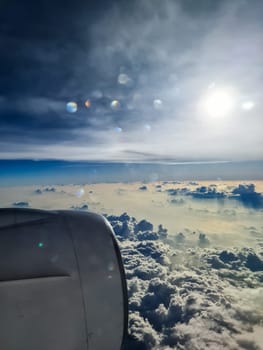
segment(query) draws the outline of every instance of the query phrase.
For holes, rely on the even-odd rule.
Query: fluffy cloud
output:
[[[222,250],[215,248],[209,248],[204,244],[200,244],[193,248],[187,248],[178,242],[174,249],[161,238],[167,237],[167,231],[160,225],[156,233],[153,229],[153,225],[145,220],[138,223],[136,219],[125,213],[120,216],[107,216],[111,223],[119,240],[128,283],[129,307],[129,335],[125,343],[125,350],[138,349],[142,350],[159,349],[165,350],[172,349],[189,350],[214,349],[261,349],[262,337],[256,335],[262,332],[263,307],[261,298],[263,294],[263,255],[262,248]],[[199,244],[207,240],[205,235],[199,235]]]
[[[12,205],[16,207],[29,207],[30,205],[30,203],[26,201],[17,201],[12,204]]]
[[[171,199],[170,203],[173,204],[177,205],[181,205],[185,204],[185,203],[184,199],[180,198],[181,199]]]
[[[45,192],[56,192],[56,188],[54,187],[47,187],[42,190]]]
[[[37,194],[42,194],[44,192],[54,192],[52,193],[56,192],[56,188],[54,187],[47,187],[43,188],[38,188],[33,192]]]
[[[196,189],[196,190],[192,192],[190,192],[190,195],[194,198],[202,198],[206,199],[219,198],[224,198],[225,196],[226,195],[222,192],[218,192],[214,187],[210,187],[202,186],[197,188]]]
[[[257,254],[253,249],[245,248],[241,250],[225,251],[218,252],[215,254],[209,254],[207,261],[211,264],[212,268],[218,269],[225,268],[230,270],[234,270],[236,272],[245,270],[244,268],[249,270],[253,272],[263,271],[263,255],[261,252]]]
[[[72,209],[79,210],[88,210],[88,204],[84,203],[78,206],[71,206]]]
[[[225,186],[225,188],[218,191],[216,186],[212,184],[209,186],[203,186],[197,187],[193,189],[189,187],[179,188],[170,188],[165,191],[170,195],[168,196],[190,196],[196,199],[219,199],[217,200],[226,199],[232,199],[240,201],[244,206],[253,208],[254,209],[263,209],[263,194],[255,191],[255,186],[252,182],[252,184],[239,184],[237,187]],[[180,200],[172,199],[171,202],[175,204],[180,203]],[[225,214],[231,216],[235,214],[229,212]],[[190,183],[193,185],[193,182]]]
[[[255,185],[253,184],[240,184],[235,188],[232,190],[233,196],[230,198],[236,199],[240,201],[246,206],[251,207],[255,209],[258,209],[263,208],[263,198],[262,194],[255,191]]]

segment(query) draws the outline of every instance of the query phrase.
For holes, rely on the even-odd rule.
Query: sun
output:
[[[206,94],[202,100],[202,110],[210,117],[224,117],[228,115],[233,111],[235,104],[235,96],[234,92],[230,89],[224,88],[220,88],[216,89],[213,89]]]

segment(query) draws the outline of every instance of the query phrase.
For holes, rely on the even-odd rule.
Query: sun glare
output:
[[[244,101],[242,104],[242,108],[247,111],[248,111],[254,108],[255,105],[253,101],[249,100],[248,101]]]
[[[202,108],[208,116],[213,117],[223,117],[228,115],[233,110],[235,103],[235,97],[233,91],[226,89],[221,88],[223,89],[213,89],[213,90],[208,92],[208,93],[203,99],[202,104]]]

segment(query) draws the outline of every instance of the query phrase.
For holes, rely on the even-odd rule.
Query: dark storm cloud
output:
[[[263,261],[262,253],[253,249],[237,249],[229,250],[194,248],[186,249],[177,244],[176,257],[183,255],[184,259],[178,261],[174,269],[172,261],[175,255],[175,250],[161,241],[160,237],[153,241],[148,237],[149,231],[140,230],[136,233],[134,228],[138,225],[137,220],[126,213],[120,216],[107,216],[119,239],[128,283],[129,305],[129,333],[124,349],[139,349],[144,350],[161,349],[166,350],[170,349],[193,350],[209,349],[213,350],[224,349],[261,349],[254,336],[260,326],[262,317],[262,301]],[[140,240],[145,232],[144,241]]]
[[[219,1],[205,0],[196,2],[164,0],[161,5],[157,0],[135,1],[52,1],[52,4],[43,0],[37,2],[12,0],[0,3],[0,44],[2,48],[0,62],[0,134],[3,145],[1,149],[5,158],[10,152],[15,156],[47,157],[53,152],[64,158],[75,157],[90,159],[95,151],[103,159],[130,158],[173,159],[178,157],[185,159],[223,159],[235,156],[241,158],[258,158],[261,142],[258,134],[260,119],[256,108],[248,131],[246,115],[236,124],[230,125],[228,134],[222,139],[216,127],[210,128],[210,132],[200,126],[193,109],[193,103],[212,81],[224,82],[229,79],[242,90],[242,95],[248,94],[260,100],[261,53],[259,49],[261,41],[261,2],[256,0],[253,7],[245,1]],[[65,111],[66,103],[73,100],[79,104],[78,113],[70,114]],[[109,137],[108,130],[120,130],[121,136]],[[111,108],[110,103],[114,98],[119,101],[118,108]],[[88,97],[91,103],[88,109],[83,104]],[[118,78],[120,73],[126,78],[119,83]],[[24,146],[25,138],[33,151]],[[70,156],[67,147],[69,141],[72,150]],[[196,135],[197,125],[201,135]]]
[[[64,1],[56,0],[51,3],[41,0],[37,3],[29,0],[22,2],[14,0],[1,2],[1,10],[0,14],[1,32],[0,40],[3,48],[1,59],[1,78],[0,94],[11,96],[47,96],[52,97],[60,95],[63,91],[63,87],[71,85],[75,66],[83,50],[87,45],[88,37],[84,35],[82,26],[85,20],[85,30],[87,30],[97,16],[110,5],[110,1],[98,1],[94,3],[83,1]],[[91,79],[85,81],[87,85],[92,84],[91,80],[94,76],[90,75]],[[84,84],[82,79],[78,84]]]
[[[0,10],[0,44],[3,49],[1,50],[0,69],[1,80],[0,85],[0,126],[1,140],[4,144],[0,151],[9,150],[14,144],[14,149],[18,149],[22,140],[32,146],[50,143],[56,144],[64,141],[80,139],[74,132],[80,128],[94,128],[94,116],[99,110],[106,127],[108,118],[103,111],[103,106],[109,103],[110,99],[98,101],[96,111],[92,107],[90,111],[84,108],[84,102],[94,88],[96,78],[88,64],[84,52],[88,55],[89,45],[88,31],[94,20],[104,11],[112,6],[110,1],[98,1],[94,3],[82,1],[62,1],[56,0],[51,3],[44,1],[35,2],[26,0],[21,7],[21,1],[15,1],[8,2],[2,2]],[[72,115],[66,111],[66,103],[71,100],[77,101],[80,107],[77,114]],[[97,143],[90,134],[89,142]],[[23,153],[28,154],[26,147]]]

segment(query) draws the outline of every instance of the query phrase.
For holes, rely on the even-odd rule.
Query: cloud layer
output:
[[[183,349],[187,350],[216,349],[262,349],[262,333],[263,259],[262,245],[257,250],[249,249],[242,249],[222,250],[214,248],[200,248],[197,243],[195,248],[186,249],[179,244],[174,248],[165,243],[166,231],[162,226],[155,232],[151,223],[144,220],[139,222],[125,213],[119,217],[111,215],[107,217],[114,229],[120,245],[128,283],[129,303],[129,335],[124,348],[128,350],[133,349]]]
[[[255,186],[252,182],[251,184],[240,184],[236,187],[225,188],[218,191],[216,185],[204,186],[197,187],[193,189],[189,187],[179,188],[174,188],[166,189],[167,193],[171,198],[170,203],[177,204],[183,204],[184,200],[180,197],[178,199],[173,196],[190,196],[195,199],[203,199],[207,200],[214,199],[221,201],[225,199],[236,200],[243,204],[244,206],[249,207],[255,209],[263,209],[263,197],[262,193],[256,192]]]
[[[0,83],[0,113],[1,157],[67,158],[74,159],[127,159],[131,160],[160,159],[198,160],[253,159],[262,159],[261,116],[262,102],[262,23],[261,19],[262,1],[254,0],[253,5],[247,1],[199,1],[197,6],[191,1],[181,1],[163,0],[161,6],[158,0],[101,2],[91,5],[79,1],[63,6],[57,0],[52,3],[52,7],[42,0],[39,12],[33,2],[29,1],[30,11],[16,0],[1,13],[2,32],[0,40],[6,49],[1,56],[1,72],[4,76]],[[235,90],[237,95],[235,111],[225,118],[215,119],[206,116],[200,105],[200,101],[209,91],[218,88]],[[66,104],[70,101],[75,101],[79,107],[76,113],[66,112]],[[242,104],[251,100],[255,108],[243,111]],[[24,22],[30,23],[30,28],[22,26]],[[19,13],[19,19],[12,14]]]

